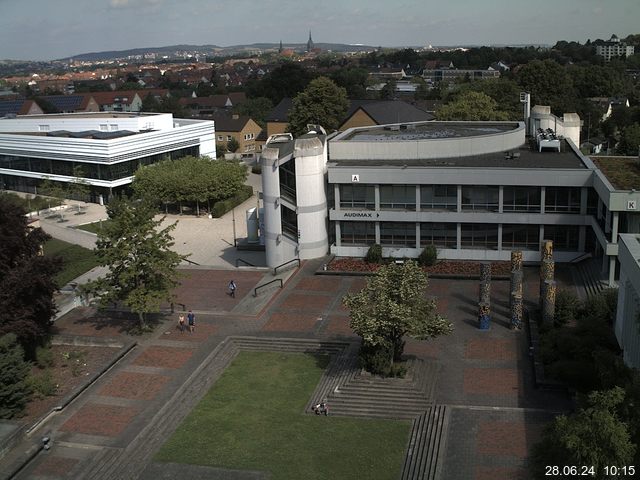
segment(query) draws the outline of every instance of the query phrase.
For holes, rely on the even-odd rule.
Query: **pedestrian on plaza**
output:
[[[187,315],[187,319],[190,331],[190,333],[194,333],[195,327],[195,314],[191,311],[193,310],[189,310]]]
[[[184,314],[180,314],[179,316],[178,323],[179,328],[182,334],[183,332],[184,334],[185,326],[185,318]]]
[[[235,284],[234,280],[231,280],[229,283],[228,287],[229,291],[229,295],[233,298],[235,298],[235,292],[237,288],[236,284]]]

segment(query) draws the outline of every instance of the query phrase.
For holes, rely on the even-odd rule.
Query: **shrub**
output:
[[[360,349],[359,356],[362,368],[373,374],[387,376],[390,371],[392,364],[393,347],[387,344],[374,345],[363,343]]]
[[[37,347],[36,350],[36,364],[38,368],[42,369],[53,366],[54,362],[53,353],[48,345],[47,346]]]
[[[220,218],[226,213],[231,210],[245,201],[253,195],[253,188],[248,185],[244,185],[233,197],[217,202],[213,205],[211,214],[213,218]]]
[[[257,174],[261,174],[262,172],[262,168],[260,164],[254,164],[251,169],[252,173]]]
[[[234,138],[236,137],[232,137],[231,140],[228,141],[226,145],[227,150],[232,153],[236,153],[240,147],[240,146],[239,142]]]
[[[555,324],[560,326],[575,322],[578,317],[579,312],[582,305],[580,300],[575,293],[567,290],[558,290],[556,298],[556,307],[554,321]]]
[[[379,244],[375,244],[370,246],[367,253],[365,257],[365,262],[370,263],[381,263],[382,259],[382,246]]]
[[[31,392],[31,388],[27,380],[29,374],[30,366],[24,359],[24,351],[17,341],[16,334],[6,334],[0,338],[0,418],[10,418],[21,412],[29,399]]]
[[[436,264],[437,260],[437,248],[432,244],[426,246],[420,254],[418,258],[418,263],[422,266],[432,266]]]
[[[51,396],[55,394],[57,389],[57,385],[55,384],[50,372],[51,371],[46,371],[39,375],[31,375],[28,379],[28,383],[34,394],[37,398],[43,398],[47,396]]]

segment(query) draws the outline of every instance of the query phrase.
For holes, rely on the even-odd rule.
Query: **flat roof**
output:
[[[106,111],[102,112],[92,112],[70,113],[37,114],[33,115],[21,115],[17,117],[9,118],[0,118],[0,120],[9,121],[19,119],[58,119],[74,117],[75,118],[132,118],[144,116],[149,116],[166,115],[162,113],[136,112],[109,112]]]
[[[390,167],[400,168],[405,166],[441,168],[451,167],[462,168],[505,168],[584,169],[588,168],[577,154],[562,139],[561,146],[561,152],[555,151],[546,151],[539,152],[534,146],[524,145],[517,149],[512,150],[486,154],[455,157],[420,159],[404,159],[400,158],[388,159],[333,159],[329,151],[329,164],[337,166],[357,166]]]
[[[599,169],[606,177],[616,190],[629,190],[633,189],[640,190],[640,160],[636,157],[617,157],[594,156],[590,157]]]
[[[425,122],[389,125],[366,128],[358,128],[333,140],[355,142],[398,141],[417,140],[430,140],[471,137],[503,133],[515,130],[520,127],[518,122],[431,122]]]

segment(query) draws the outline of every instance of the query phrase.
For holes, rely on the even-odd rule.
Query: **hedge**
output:
[[[243,185],[237,194],[225,200],[219,201],[214,204],[212,208],[212,218],[219,218],[231,210],[245,201],[253,195],[253,188],[249,185]]]

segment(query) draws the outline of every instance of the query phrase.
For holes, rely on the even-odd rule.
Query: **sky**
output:
[[[354,43],[391,47],[441,45],[549,44],[562,40],[584,42],[588,39],[607,39],[614,33],[623,38],[629,34],[640,33],[640,0],[311,0],[0,0],[0,59],[41,60],[65,59],[81,53],[183,44],[227,46],[256,43],[305,43],[311,30],[314,43]]]

